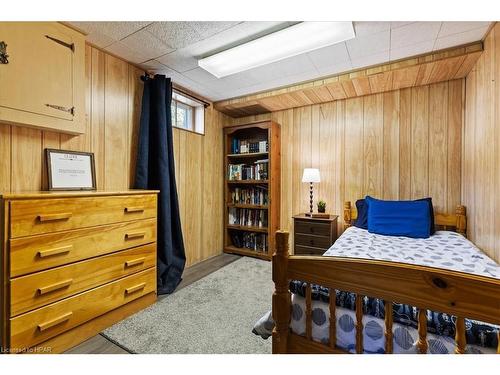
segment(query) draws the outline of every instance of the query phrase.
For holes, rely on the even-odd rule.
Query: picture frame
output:
[[[47,172],[48,190],[51,191],[76,190],[96,190],[96,181],[94,153],[76,151],[53,149],[45,148],[45,156]]]

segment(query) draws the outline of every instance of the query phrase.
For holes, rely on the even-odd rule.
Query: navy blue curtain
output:
[[[181,226],[175,175],[171,113],[172,87],[171,79],[161,75],[156,75],[152,78],[144,77],[144,89],[142,103],[135,183],[134,188],[139,189],[155,189],[160,190],[158,201],[157,254],[158,290],[159,295],[172,293],[180,282],[186,260]]]

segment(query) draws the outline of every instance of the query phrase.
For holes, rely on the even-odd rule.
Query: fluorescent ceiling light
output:
[[[321,48],[354,38],[355,34],[352,22],[302,22],[295,25],[213,55],[199,60],[198,65],[218,78],[237,73]]]

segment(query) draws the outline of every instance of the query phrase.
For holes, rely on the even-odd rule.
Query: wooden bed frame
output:
[[[427,353],[428,345],[426,338],[427,332],[426,310],[430,310],[442,312],[456,316],[456,354],[463,354],[466,348],[465,323],[464,318],[476,319],[485,322],[500,325],[500,280],[454,271],[415,265],[384,261],[336,257],[308,256],[289,256],[288,232],[278,230],[276,238],[277,249],[273,257],[273,280],[275,284],[275,291],[273,295],[272,313],[275,324],[272,337],[272,354],[289,353],[309,353],[313,354],[326,353],[348,353],[336,345],[335,299],[330,299],[330,341],[327,345],[312,340],[311,283],[330,288],[330,295],[334,295],[335,289],[356,293],[356,353],[363,353],[362,296],[376,297],[385,300],[386,311],[392,311],[393,301],[418,307],[418,335],[417,348],[419,353]],[[289,280],[300,280],[308,283],[306,290],[306,334],[302,336],[292,333],[289,327],[291,315],[291,295],[289,288]],[[466,210],[464,206],[457,206],[455,215],[435,214],[436,227],[455,231],[465,236],[466,232]],[[393,349],[392,314],[386,314],[385,319],[385,352],[391,354]],[[357,216],[349,201],[344,204],[344,220],[347,228]],[[496,350],[500,355],[500,344]]]

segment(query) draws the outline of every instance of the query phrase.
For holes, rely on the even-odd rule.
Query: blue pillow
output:
[[[367,217],[368,211],[367,213],[368,209],[365,199],[358,199],[355,204],[356,204],[357,212],[357,218],[354,222],[353,225],[359,228],[364,229],[368,229],[368,215]]]
[[[368,206],[368,231],[371,233],[393,236],[402,236],[414,238],[428,238],[430,235],[430,229],[431,225],[430,218],[430,208],[428,200],[404,201],[386,201],[380,200],[367,196],[365,199]]]

